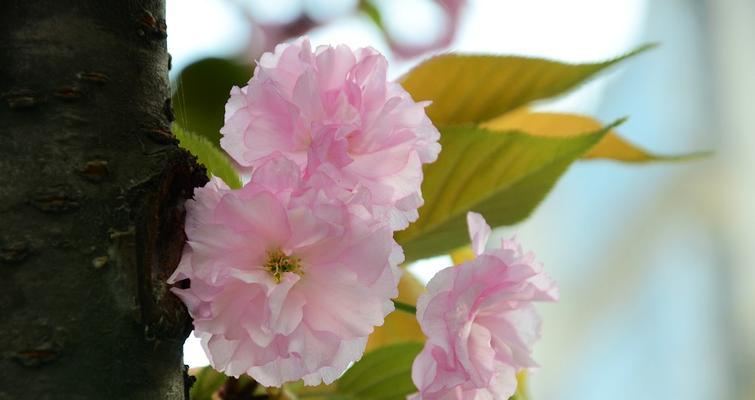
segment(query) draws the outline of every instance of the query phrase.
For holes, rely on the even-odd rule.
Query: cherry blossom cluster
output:
[[[387,61],[381,54],[370,48],[353,51],[345,46],[311,48],[306,38],[291,44],[283,44],[261,58],[247,87],[233,88],[226,109],[221,146],[250,178],[241,190],[231,190],[215,177],[187,203],[186,244],[181,263],[169,281],[190,280],[189,289],[174,289],[194,317],[194,327],[214,367],[232,376],[247,373],[263,385],[274,386],[303,378],[306,384],[331,383],[362,355],[368,336],[392,310],[404,254],[393,238],[393,231],[404,228],[415,219],[421,202],[422,164],[434,161],[440,151],[439,134],[424,112],[425,103],[416,103],[400,85],[386,81]]]
[[[439,271],[427,284],[427,292],[418,298],[417,317],[427,340],[423,349],[413,363],[412,378],[420,393],[412,398],[426,400],[507,399],[515,393],[517,386],[516,373],[522,370],[532,369],[537,366],[530,356],[532,346],[539,337],[540,319],[533,306],[532,301],[554,301],[558,299],[558,290],[554,282],[543,271],[542,265],[536,261],[533,253],[525,253],[514,239],[503,241],[500,248],[485,250],[491,230],[481,215],[470,212],[467,217],[473,249],[477,256],[474,260]]]
[[[187,202],[186,243],[180,264],[168,282],[189,281],[188,287],[171,289],[183,300],[194,320],[194,328],[214,368],[234,377],[246,373],[265,386],[280,386],[286,382],[303,379],[306,384],[331,383],[362,356],[369,335],[393,309],[404,255],[392,235],[417,219],[423,200],[420,188],[423,177],[422,165],[435,161],[440,150],[439,133],[425,113],[426,102],[415,102],[399,84],[387,80],[387,60],[374,49],[323,46],[313,49],[305,38],[263,54],[247,86],[233,88],[226,107],[221,146],[248,179],[242,188],[233,190],[214,177]],[[470,229],[478,256],[474,261],[441,271],[429,284],[417,307],[420,326],[428,337],[425,348],[414,363],[413,377],[421,399],[507,398],[516,388],[515,372],[535,366],[528,355],[540,325],[531,301],[556,299],[555,287],[530,254],[525,256],[515,242],[507,241],[500,250],[482,251],[490,231],[480,215],[470,214]]]

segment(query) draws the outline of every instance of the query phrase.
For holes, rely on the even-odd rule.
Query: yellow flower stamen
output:
[[[301,269],[301,261],[298,257],[288,256],[279,249],[267,250],[267,260],[265,263],[264,267],[269,271],[276,283],[280,283],[282,275],[286,272],[292,272],[302,276],[303,272]]]

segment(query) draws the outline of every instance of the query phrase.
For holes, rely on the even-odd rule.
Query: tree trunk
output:
[[[177,265],[183,243],[184,200],[191,195],[193,187],[205,183],[204,170],[186,153],[178,148],[169,128],[171,116],[167,73],[170,61],[166,49],[164,0],[3,0],[0,11],[0,193],[0,399],[185,399],[186,391],[181,347],[191,325],[183,304],[169,292],[164,281]]]

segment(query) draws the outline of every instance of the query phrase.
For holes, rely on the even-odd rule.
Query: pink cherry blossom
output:
[[[353,51],[346,46],[321,46],[313,51],[306,37],[293,43],[278,45],[273,53],[263,54],[248,85],[242,88],[234,87],[226,107],[221,145],[239,165],[250,170],[256,168],[273,154],[280,153],[297,164],[307,185],[320,188],[330,188],[330,194],[348,202],[351,196],[367,197],[370,210],[378,219],[387,220],[393,229],[402,229],[417,218],[417,208],[423,204],[420,187],[423,178],[421,165],[435,161],[440,150],[439,133],[424,112],[428,102],[415,102],[399,84],[386,81],[387,60],[373,48],[361,48]]]
[[[485,251],[485,246],[490,234],[490,228],[479,214],[469,213],[467,217],[473,248],[477,255],[477,259],[440,271],[428,284],[428,291],[417,300],[417,317],[427,338],[424,348],[413,363],[412,378],[420,392],[412,398],[426,400],[478,400],[507,399],[516,392],[516,372],[537,366],[531,357],[531,348],[539,337],[540,319],[533,306],[532,301],[552,301],[558,299],[558,292],[554,282],[543,271],[542,265],[536,261],[532,253],[524,253],[515,240],[504,240],[501,248]]]
[[[256,169],[249,183],[239,190],[230,190],[217,178],[195,192],[194,199],[187,202],[186,232],[188,240],[179,266],[169,280],[172,284],[189,278],[191,287],[172,289],[186,304],[194,321],[195,334],[199,337],[213,367],[235,377],[246,372],[264,386],[281,386],[284,382],[302,379],[309,385],[332,382],[341,375],[350,364],[362,356],[368,336],[393,308],[392,298],[396,296],[400,270],[396,267],[403,259],[401,248],[393,241],[391,228],[373,219],[360,205],[330,200],[320,192],[313,190],[300,191],[300,169],[292,161],[279,157],[269,158]]]

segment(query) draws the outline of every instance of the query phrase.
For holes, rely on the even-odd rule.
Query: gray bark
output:
[[[4,0],[0,5],[0,274],[0,399],[184,399],[186,391],[181,347],[190,327],[190,320],[181,302],[168,291],[165,281],[178,263],[183,242],[184,200],[192,194],[192,188],[205,182],[204,170],[186,153],[178,148],[169,130],[171,115],[167,72],[168,68],[163,0]]]

